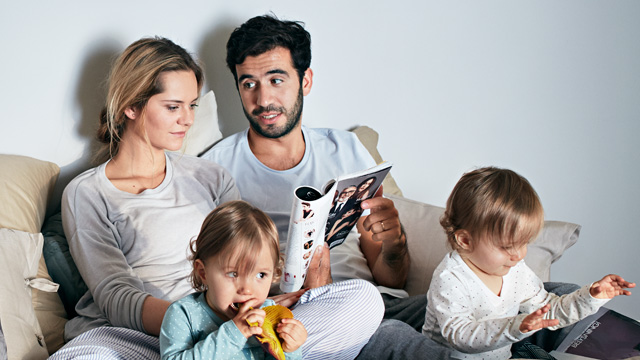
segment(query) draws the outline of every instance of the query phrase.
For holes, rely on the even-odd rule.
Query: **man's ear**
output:
[[[309,94],[312,86],[313,80],[313,72],[311,68],[308,68],[304,73],[304,75],[302,81],[302,85],[303,96],[305,96]]]
[[[132,107],[127,107],[124,112],[126,116],[130,119],[135,120],[138,114],[138,111]]]
[[[194,267],[196,275],[200,278],[201,282],[204,283],[206,282],[206,275],[205,266],[202,260],[198,259],[194,261]]]
[[[471,251],[473,247],[472,244],[472,238],[468,231],[464,230],[458,230],[455,234],[456,243],[459,248],[467,251]]]

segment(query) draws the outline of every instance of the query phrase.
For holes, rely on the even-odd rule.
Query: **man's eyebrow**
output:
[[[266,75],[280,74],[284,75],[289,76],[289,73],[287,71],[280,69],[274,69],[266,72]],[[252,79],[256,77],[250,74],[243,74],[238,77],[238,82],[242,82],[246,79]]]

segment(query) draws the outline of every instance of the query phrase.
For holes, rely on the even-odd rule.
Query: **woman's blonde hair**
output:
[[[268,246],[274,261],[274,271],[273,282],[278,281],[281,275],[282,259],[280,252],[277,228],[271,219],[264,212],[244,201],[239,200],[228,202],[214,209],[205,219],[199,234],[196,239],[191,241],[190,247],[192,263],[198,260],[205,262],[213,258],[217,258],[225,264],[239,264],[238,270],[244,273],[252,271],[257,261],[257,256],[264,245]],[[205,291],[205,286],[196,271],[194,266],[190,277],[194,290]]]
[[[143,113],[148,100],[153,96],[164,91],[160,76],[163,72],[172,71],[192,71],[196,78],[199,94],[204,81],[202,69],[199,65],[185,49],[165,38],[156,37],[152,38],[143,38],[129,45],[113,64],[109,76],[106,102],[100,116],[100,122],[97,134],[97,140],[103,144],[98,151],[95,158],[97,162],[102,162],[118,154],[120,140],[126,128],[126,119],[125,110],[131,107]]]
[[[447,201],[446,208],[440,222],[444,229],[450,245],[453,249],[460,250],[456,240],[456,233],[461,230],[467,231],[473,240],[487,239],[497,246],[519,247],[528,243],[534,239],[542,228],[544,221],[544,212],[537,193],[526,179],[513,171],[494,167],[485,167],[464,174],[455,186]]]

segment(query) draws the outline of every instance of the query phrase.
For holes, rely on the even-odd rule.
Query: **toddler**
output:
[[[543,209],[536,193],[527,180],[512,171],[490,167],[480,169],[464,174],[451,193],[441,222],[453,251],[446,256],[436,269],[427,296],[428,302],[423,333],[438,342],[452,347],[456,358],[508,359],[511,355],[511,344],[530,336],[536,331],[543,328],[557,329],[569,325],[594,313],[610,299],[618,295],[631,295],[627,289],[636,286],[617,275],[609,275],[570,294],[559,296],[545,291],[542,282],[524,262],[528,243],[536,238],[544,223]]]
[[[281,262],[277,230],[270,218],[260,210],[243,201],[231,201],[216,208],[205,219],[198,237],[191,244],[193,268],[191,279],[197,292],[175,302],[168,308],[163,321],[160,336],[160,347],[162,359],[192,358],[199,359],[250,359],[267,357],[257,340],[252,335],[261,335],[265,314],[263,307],[275,304],[267,298],[271,284],[280,276]],[[306,341],[307,332],[302,323],[295,319],[283,319],[276,329],[287,359],[298,359],[302,357],[300,346]],[[259,326],[250,326],[249,323],[258,323]]]

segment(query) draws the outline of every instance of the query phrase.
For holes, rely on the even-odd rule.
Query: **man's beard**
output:
[[[251,127],[255,132],[264,137],[274,139],[282,137],[288,134],[299,124],[303,106],[303,95],[302,88],[300,88],[296,101],[293,107],[290,111],[283,107],[276,107],[272,105],[265,107],[260,106],[253,110],[251,115],[249,114],[243,105],[243,111],[246,117],[249,121]],[[254,118],[265,112],[270,112],[274,111],[284,114],[287,120],[285,124],[279,127],[274,124],[267,125],[263,129],[258,121]]]

